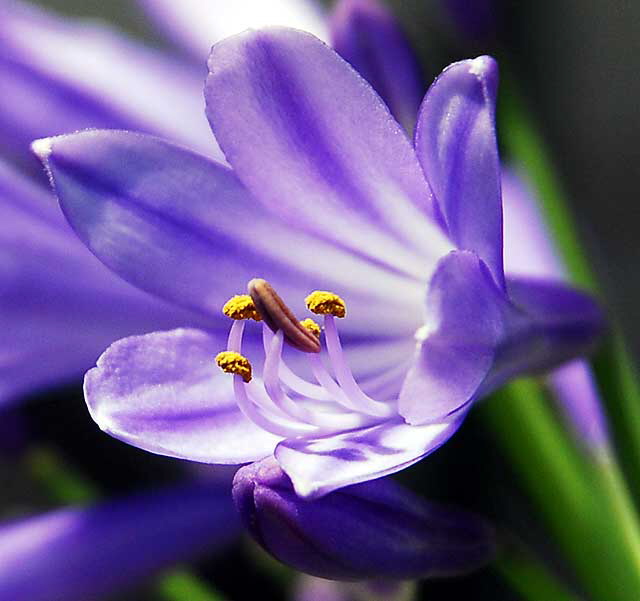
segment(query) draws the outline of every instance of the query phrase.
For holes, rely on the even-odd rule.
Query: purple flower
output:
[[[158,491],[86,508],[68,508],[0,525],[0,598],[15,601],[84,600],[97,597],[135,583],[172,564],[221,547],[235,538],[239,531],[239,523],[226,487],[208,484],[191,484],[164,491]]]
[[[299,302],[314,288],[340,291],[350,306],[339,340],[334,315],[324,316],[330,372],[316,353],[288,352],[294,369],[309,359],[316,383],[292,373],[281,356],[285,331],[262,328],[267,355],[262,369],[260,334],[250,332],[241,348],[244,321],[233,322],[228,349],[253,357],[260,378],[248,383],[219,373],[212,358],[228,344],[220,333],[185,329],[127,338],[111,346],[85,378],[85,394],[92,416],[105,431],[132,444],[157,453],[212,463],[245,463],[274,454],[301,497],[318,497],[340,487],[390,474],[422,459],[455,432],[472,402],[514,375],[549,369],[590,349],[601,327],[601,314],[589,297],[552,280],[505,276],[503,268],[500,170],[494,125],[497,66],[488,56],[448,66],[427,92],[418,119],[414,149],[377,94],[333,51],[308,33],[275,27],[234,36],[213,47],[205,90],[209,122],[231,168],[158,139],[128,132],[95,131],[37,141],[33,148],[46,164],[65,215],[84,242],[109,267],[142,289],[221,321],[220,306],[254,275],[265,275],[287,301]]]
[[[423,501],[389,479],[380,479],[372,482],[346,487],[313,501],[301,500],[294,491],[288,478],[274,459],[271,457],[240,469],[234,478],[233,496],[242,520],[254,539],[270,553],[285,563],[305,573],[335,580],[361,580],[375,576],[380,579],[413,579],[425,577],[458,575],[472,570],[486,563],[495,551],[494,531],[480,519],[470,514]]]
[[[247,0],[231,3],[206,0],[141,2],[155,20],[194,56],[180,59],[146,47],[105,26],[90,22],[59,18],[21,2],[2,0],[0,75],[0,153],[31,170],[33,158],[28,155],[28,145],[34,138],[94,127],[122,128],[158,134],[224,162],[224,158],[209,130],[202,109],[202,72],[211,43],[249,26],[267,22],[289,24],[326,35],[325,17],[314,3],[297,0],[270,1],[267,15],[262,0]],[[172,306],[143,293],[112,275],[79,243],[51,201],[49,191],[0,158],[0,249],[0,326],[4,334],[0,346],[0,407],[45,387],[67,381],[85,372],[108,344],[124,336],[185,325],[215,329],[220,320]],[[406,64],[396,65],[402,76],[396,84],[388,68],[387,53],[381,51],[360,66],[359,38],[381,50],[387,47],[398,62],[402,45],[387,14],[381,26],[376,18],[358,22],[358,29],[339,37],[353,64],[374,74],[378,60],[386,92],[399,103],[401,90],[409,90],[415,61],[408,55]],[[350,2],[335,7],[345,22],[350,22]]]

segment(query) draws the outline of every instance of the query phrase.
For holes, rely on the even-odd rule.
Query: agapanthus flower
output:
[[[377,94],[346,62],[313,35],[290,29],[276,28],[242,33],[213,46],[205,94],[209,122],[231,168],[151,136],[114,131],[94,131],[37,141],[33,148],[46,165],[66,217],[87,246],[109,267],[143,290],[211,316],[253,276],[265,276],[274,285],[256,293],[266,351],[262,366],[253,360],[254,378],[222,375],[212,359],[220,351],[238,352],[246,371],[252,353],[262,362],[260,333],[249,335],[241,347],[243,321],[234,321],[228,342],[219,334],[186,328],[129,338],[112,345],[85,378],[85,394],[92,416],[106,432],[149,451],[210,463],[247,463],[274,454],[300,496],[318,497],[340,487],[394,473],[426,456],[453,434],[473,402],[516,374],[547,370],[590,349],[601,326],[600,311],[589,297],[554,280],[504,276],[502,247],[501,176],[494,123],[497,65],[487,56],[452,64],[438,77],[425,96],[418,118],[414,148]],[[299,303],[313,289],[337,291],[349,304],[339,337],[333,313],[323,317],[330,370],[313,348],[291,351],[293,367],[310,357],[315,382],[291,372],[280,353],[295,324],[283,303]]]

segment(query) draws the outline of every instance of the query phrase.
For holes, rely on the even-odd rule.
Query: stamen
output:
[[[305,380],[292,371],[282,357],[279,366],[279,377],[285,385],[293,391],[299,394],[313,399],[330,401],[331,397],[329,393],[324,387]],[[266,325],[263,325],[263,344],[265,355],[269,352],[271,343],[274,335]],[[313,353],[308,355],[313,357],[317,355]]]
[[[303,406],[292,399],[283,391],[278,377],[279,365],[283,342],[283,334],[280,330],[273,338],[265,362],[263,376],[266,391],[276,405],[290,417],[322,428],[337,429],[348,429],[362,426],[371,422],[371,417],[358,412],[340,413],[318,412]]]
[[[228,317],[235,320],[253,319],[256,321],[261,321],[261,317],[260,314],[256,308],[252,298],[248,295],[236,295],[227,301],[223,307],[222,312]]]
[[[356,382],[344,356],[333,315],[325,315],[325,336],[330,362],[339,384],[349,398],[359,410],[377,416],[385,417],[391,415],[394,411],[392,407],[385,403],[374,400],[363,392]]]
[[[291,311],[267,281],[256,277],[248,283],[248,291],[259,313],[270,328],[275,332],[282,330],[287,342],[299,350],[310,353],[320,353],[320,343],[318,338],[299,322]]]
[[[316,290],[306,297],[305,302],[308,309],[315,314],[330,315],[341,318],[344,318],[346,314],[346,305],[343,299],[332,292]]]
[[[241,376],[245,383],[250,382],[252,377],[252,370],[251,365],[248,359],[239,353],[234,351],[224,351],[217,354],[215,361],[224,372]]]
[[[234,377],[234,391],[237,404],[240,409],[247,418],[261,428],[273,434],[287,438],[292,437],[296,437],[314,432],[318,429],[306,424],[284,423],[268,417],[248,396],[245,384]]]

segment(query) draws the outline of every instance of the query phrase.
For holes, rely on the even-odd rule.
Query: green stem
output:
[[[580,597],[568,588],[550,571],[548,567],[530,552],[521,546],[510,545],[504,552],[500,554],[492,566],[520,597],[527,601],[540,601],[544,600],[563,601],[582,601]]]
[[[602,474],[597,473],[590,462],[579,451],[550,406],[541,385],[534,380],[519,380],[504,388],[480,408],[493,431],[495,438],[509,456],[524,487],[539,508],[551,530],[584,586],[596,601],[633,601],[640,589],[640,568],[636,529],[630,521],[627,509],[620,513],[620,504],[624,494],[613,478],[609,491],[601,487]]]
[[[27,473],[42,487],[54,502],[67,505],[85,505],[100,498],[101,494],[97,487],[78,471],[65,463],[60,455],[50,448],[37,447],[29,450],[24,458]],[[197,576],[185,568],[176,568],[164,572],[155,583],[154,589],[159,596],[166,601],[224,601],[223,597]]]
[[[191,572],[184,568],[174,568],[159,578],[155,587],[162,597],[168,601],[226,601],[226,598],[206,584]]]

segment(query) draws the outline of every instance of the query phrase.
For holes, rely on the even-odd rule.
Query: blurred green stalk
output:
[[[101,495],[97,487],[77,470],[66,464],[60,455],[50,448],[34,447],[25,454],[24,461],[27,472],[55,503],[67,505],[86,505],[99,499]],[[160,576],[153,587],[157,595],[166,601],[226,601],[223,597],[197,576],[184,567],[169,570]]]
[[[553,532],[583,583],[596,600],[606,601],[636,599],[640,588],[640,529],[636,512],[613,455],[606,450],[600,456],[581,452],[549,406],[542,386],[534,380],[524,380],[510,384],[485,405],[484,412],[496,436],[516,467],[523,483],[540,508]],[[501,131],[508,154],[526,169],[536,189],[544,215],[576,284],[593,292],[597,290],[594,274],[584,255],[549,158],[521,98],[507,86],[508,94],[500,107]],[[620,416],[633,440],[627,446],[636,453],[629,457],[635,474],[640,466],[640,431],[630,427],[629,422],[640,410],[640,392],[630,359],[619,337],[615,335],[603,353],[610,364],[618,367],[617,371],[605,370],[608,382],[600,388],[608,393],[611,389],[626,398],[620,407]]]

